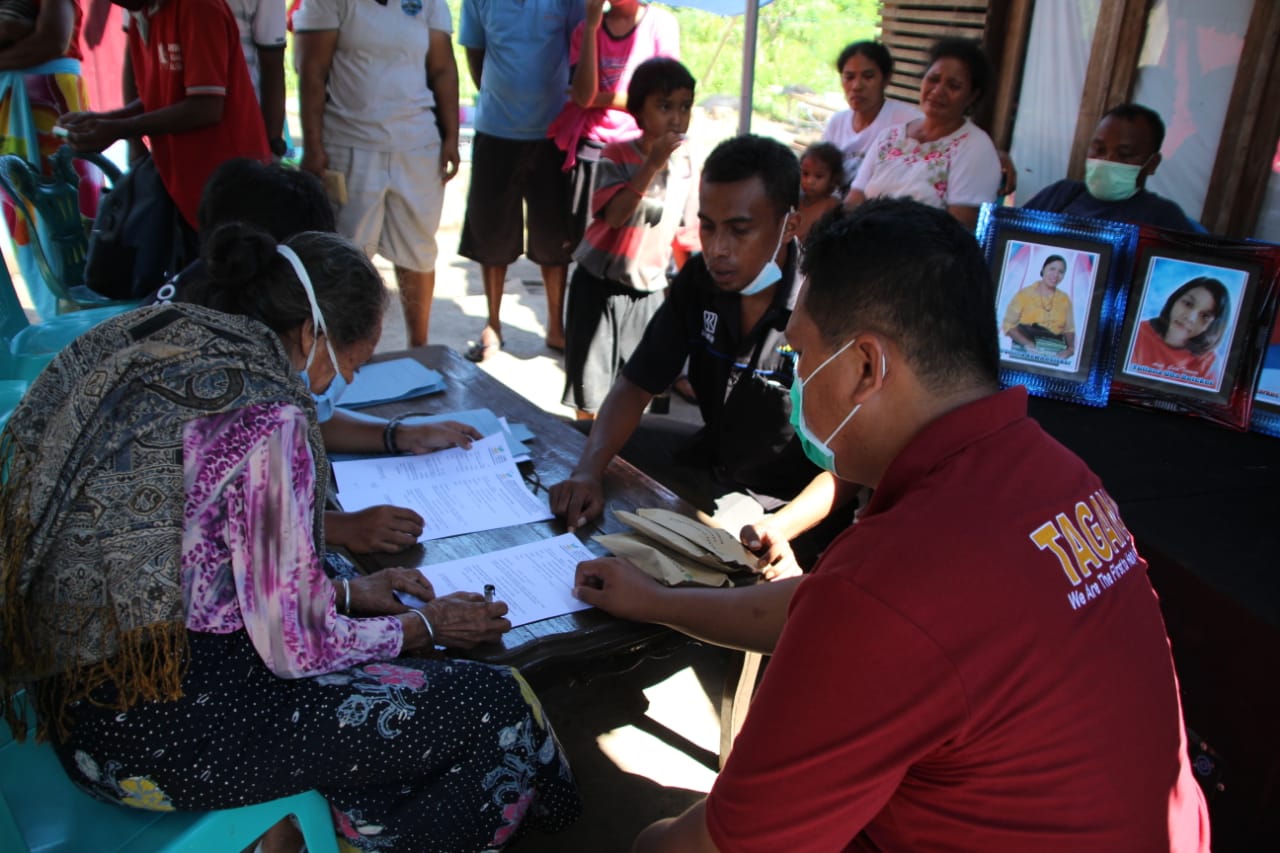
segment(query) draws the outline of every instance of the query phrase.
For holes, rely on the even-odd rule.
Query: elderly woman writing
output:
[[[944,208],[969,229],[976,226],[979,205],[996,199],[1002,180],[1000,158],[989,136],[966,117],[989,86],[990,66],[978,44],[965,39],[949,38],[936,42],[929,52],[928,67],[921,84],[920,101],[922,117],[886,128],[872,143],[846,196],[845,205],[851,208],[869,198],[885,196],[908,197],[932,206]]]
[[[495,639],[508,628],[504,605],[467,592],[438,598],[417,572],[393,569],[334,585],[321,570],[323,495],[329,472],[315,411],[368,359],[377,343],[387,296],[379,276],[359,249],[336,235],[307,232],[281,243],[234,223],[218,229],[206,245],[210,306],[158,305],[116,317],[83,336],[61,353],[36,381],[0,438],[7,460],[0,509],[9,543],[0,565],[0,686],[10,718],[12,694],[25,686],[70,778],[100,798],[156,809],[208,809],[244,805],[314,788],[329,798],[341,838],[355,849],[468,850],[503,846],[527,816],[553,828],[575,816],[579,805],[569,769],[535,697],[515,670],[464,661],[403,657],[442,646],[466,647]],[[401,590],[428,601],[422,609],[408,609],[394,595]]]
[[[1026,351],[1046,355],[1058,360],[1069,360],[1074,356],[1076,334],[1071,299],[1058,288],[1065,276],[1067,268],[1065,259],[1057,254],[1048,256],[1042,266],[1039,280],[1017,292],[1010,301],[1001,325],[1002,333],[1010,338],[1016,346]]]

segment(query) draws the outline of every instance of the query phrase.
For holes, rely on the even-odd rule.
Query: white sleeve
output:
[[[895,131],[896,127],[891,127],[879,133],[867,149],[857,174],[849,188],[865,194],[866,188],[872,179],[879,161],[881,148],[887,141],[887,137]]]
[[[428,25],[430,30],[436,30],[451,34],[453,31],[451,13],[445,0],[431,0],[432,6]]]
[[[261,0],[252,21],[252,39],[255,46],[265,48],[284,48],[286,41],[286,0]]]
[[[948,206],[975,206],[994,201],[1001,182],[1001,169],[998,154],[988,135],[975,125],[970,124],[968,135],[955,150],[952,156],[947,181],[946,202]]]
[[[843,121],[846,127],[848,124],[847,115],[846,111],[838,111],[830,116],[822,132],[822,141],[830,143],[841,149],[843,155],[843,146],[839,131],[839,124]]]
[[[304,0],[293,15],[294,32],[338,30],[346,16],[350,0]]]

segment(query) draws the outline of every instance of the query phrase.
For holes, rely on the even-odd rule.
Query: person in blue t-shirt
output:
[[[1105,113],[1097,127],[1089,147],[1084,181],[1061,180],[1043,189],[1022,206],[1026,208],[1107,220],[1132,222],[1183,231],[1204,232],[1203,226],[1188,217],[1176,203],[1145,189],[1146,180],[1155,172],[1161,161],[1160,149],[1165,135],[1164,123],[1156,112],[1142,105],[1125,103],[1116,106]]]
[[[478,91],[471,178],[459,254],[481,264],[488,312],[488,322],[466,356],[480,362],[502,348],[500,309],[507,267],[523,253],[540,266],[548,303],[547,346],[558,351],[564,350],[563,299],[571,254],[570,181],[562,170],[563,154],[547,136],[547,128],[562,108],[570,81],[568,54],[571,34],[586,14],[583,0],[463,0],[459,41],[465,47],[469,71]],[[522,204],[528,206],[528,239],[523,239]]]

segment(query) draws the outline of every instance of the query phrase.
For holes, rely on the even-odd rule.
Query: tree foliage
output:
[[[876,37],[881,13],[879,0],[777,0],[760,10],[755,71],[755,109],[781,118],[788,111],[782,88],[798,86],[817,92],[839,92],[838,76],[833,64],[841,48],[848,42]],[[697,79],[699,102],[713,95],[725,96],[735,101],[740,94],[745,25],[743,16],[725,17],[694,9],[671,8],[681,27],[682,59]],[[465,53],[455,42],[463,103],[471,102],[476,92],[467,72]],[[457,32],[462,0],[448,0]]]

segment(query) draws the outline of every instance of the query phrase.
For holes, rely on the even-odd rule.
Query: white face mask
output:
[[[783,274],[781,269],[775,260],[782,246],[788,220],[795,208],[791,208],[784,217],[782,227],[773,253],[757,275],[751,282],[738,292],[740,296],[750,296],[761,292],[781,279]]]
[[[1111,202],[1127,200],[1138,193],[1138,178],[1146,163],[1135,165],[1094,158],[1086,160],[1085,177],[1085,184],[1089,193],[1097,199]]]

